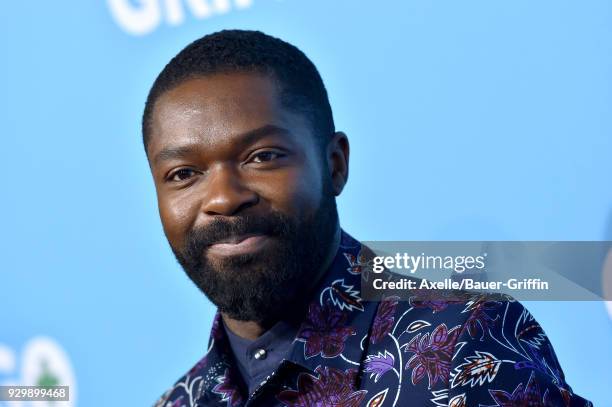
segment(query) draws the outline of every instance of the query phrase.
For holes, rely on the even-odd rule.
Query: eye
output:
[[[183,181],[191,177],[196,172],[192,169],[188,168],[182,168],[170,174],[168,178],[168,181],[177,182]]]
[[[264,151],[259,153],[258,153],[253,157],[252,162],[259,163],[271,161],[282,156],[283,156],[283,154],[278,152],[272,151]]]

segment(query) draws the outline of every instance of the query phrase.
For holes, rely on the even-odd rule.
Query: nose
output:
[[[230,216],[235,214],[240,211],[257,203],[259,199],[258,195],[246,186],[240,176],[238,170],[229,165],[220,165],[209,169],[205,187],[206,191],[204,199],[202,203],[202,211],[208,215],[221,215]]]

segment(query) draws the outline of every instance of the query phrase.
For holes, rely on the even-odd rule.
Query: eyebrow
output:
[[[249,144],[260,138],[273,134],[290,134],[290,130],[279,126],[269,124],[247,132],[240,135],[236,136],[236,143],[244,145]],[[153,161],[154,165],[159,164],[164,161],[185,157],[192,153],[193,146],[179,146],[177,147],[169,147],[162,150],[154,157]]]

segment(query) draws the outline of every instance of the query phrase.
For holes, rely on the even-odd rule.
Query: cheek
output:
[[[185,235],[193,222],[193,218],[198,202],[185,196],[181,196],[177,195],[170,195],[162,197],[158,196],[158,205],[159,213],[163,228],[166,235],[171,244],[175,246],[181,246]]]
[[[262,198],[268,200],[273,208],[298,216],[304,216],[314,212],[318,207],[321,200],[322,188],[321,177],[317,171],[306,171],[300,167],[293,167],[278,174],[260,180],[256,184]]]

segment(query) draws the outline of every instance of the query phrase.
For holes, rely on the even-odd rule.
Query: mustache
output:
[[[262,234],[272,236],[283,236],[293,230],[293,223],[289,217],[277,211],[274,211],[264,216],[258,215],[245,215],[229,220],[218,218],[215,219],[205,226],[190,229],[186,237],[186,244],[185,251],[188,256],[199,256],[206,247],[220,241],[230,239],[239,235],[252,234]]]

